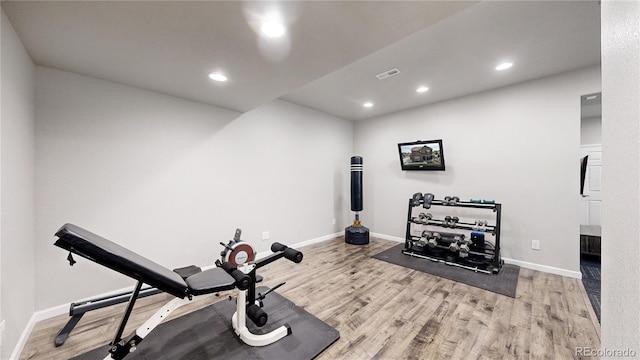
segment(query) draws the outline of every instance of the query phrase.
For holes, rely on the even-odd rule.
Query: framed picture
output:
[[[444,157],[443,144],[441,139],[437,140],[419,141],[412,142],[400,143],[398,145],[398,151],[402,170],[428,170],[445,171],[445,161]]]

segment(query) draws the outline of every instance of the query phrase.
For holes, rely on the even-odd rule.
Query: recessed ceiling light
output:
[[[495,70],[500,71],[508,69],[512,67],[513,65],[513,63],[507,62],[503,63],[499,64],[501,65],[496,66]]]
[[[261,29],[262,33],[267,36],[275,38],[280,37],[285,33],[285,29],[284,25],[280,22],[276,21],[267,21],[262,24]]]
[[[367,108],[369,108],[373,107],[373,103],[369,102],[365,103],[362,105]]]
[[[216,81],[223,82],[228,80],[226,76],[220,73],[210,73],[209,76],[209,78]]]
[[[421,93],[423,93],[429,90],[429,88],[424,86],[421,86],[416,89],[416,92]]]

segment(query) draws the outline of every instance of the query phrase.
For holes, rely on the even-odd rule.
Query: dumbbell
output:
[[[473,231],[474,230],[481,231],[485,231],[488,224],[488,221],[483,219],[477,219],[479,220],[475,220],[475,225],[472,226]]]
[[[435,232],[431,234],[431,238],[428,241],[428,243],[429,247],[434,248],[437,246],[437,241],[441,239],[441,234],[436,232]]]
[[[452,217],[450,216],[446,216],[443,222],[443,225],[446,227],[454,227],[457,222],[459,222],[459,218],[456,216]]]
[[[433,217],[431,213],[420,213],[418,217],[419,217],[420,220],[424,221],[428,221],[432,219]]]
[[[442,201],[443,205],[457,205],[460,199],[456,196],[445,196],[444,200]]]
[[[419,245],[424,247],[425,246],[426,246],[428,240],[432,237],[432,233],[427,231],[423,231],[421,235],[421,237],[419,241]]]
[[[470,250],[469,245],[466,243],[459,245],[459,252],[462,254],[468,254]]]
[[[423,196],[422,193],[414,193],[411,200],[412,207],[415,207],[420,205],[420,201],[423,200]]]
[[[449,250],[453,252],[455,252],[459,251],[460,248],[457,242],[453,242],[449,244]]]
[[[469,238],[468,240],[464,234],[460,234],[458,235],[454,235],[453,240],[460,243],[470,243],[471,241]]]
[[[461,238],[461,243],[465,244],[470,245],[472,242],[471,238],[467,238],[463,233],[461,236],[462,240]]]
[[[480,226],[476,224],[477,225],[472,226],[472,229],[476,231],[480,231],[482,232],[486,231],[486,227],[482,226]]]
[[[490,200],[482,199],[484,200],[478,199],[470,199],[470,202],[473,203],[493,204],[495,204],[495,200]]]
[[[434,194],[430,193],[425,193],[423,196],[423,206],[425,209],[429,209],[431,206],[431,204],[434,199]]]

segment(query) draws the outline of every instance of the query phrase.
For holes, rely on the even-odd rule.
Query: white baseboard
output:
[[[343,233],[339,232],[308,240],[293,244],[287,246],[291,247],[296,249],[302,247],[323,242],[326,241],[331,240],[343,235]],[[270,251],[265,251],[256,254],[256,259],[261,259],[273,253]]]
[[[338,232],[336,233],[335,233],[316,238],[304,241],[290,245],[291,247],[296,248],[302,247],[334,239],[337,237],[344,235],[344,233],[342,232]]]
[[[43,310],[34,313],[33,317],[36,323],[40,321],[48,319],[57,316],[69,313],[70,303],[63,304]],[[132,292],[135,286],[131,286],[111,291],[101,294],[74,301],[74,302],[79,303],[85,301],[102,297],[107,297],[126,292]]]
[[[503,257],[502,259],[506,262],[505,263],[517,265],[524,268],[545,272],[578,279],[582,279],[582,274],[578,271],[573,271],[565,269],[544,265],[517,260]]]
[[[382,239],[389,240],[397,242],[404,243],[405,241],[405,239],[400,237],[391,236],[383,234],[377,233],[370,233],[371,236]]]
[[[10,360],[18,360],[36,323],[59,315],[68,314],[70,305],[71,304],[67,303],[35,312],[30,319],[22,333],[20,338],[13,351]],[[297,248],[330,240],[342,235],[342,233],[335,233],[304,241],[289,246]],[[133,286],[120,289],[76,301],[77,302],[85,301],[99,297],[105,297],[133,290]],[[257,253],[256,258],[262,258],[267,256],[272,253],[268,251]],[[203,270],[207,270],[214,267],[214,265],[202,267]]]
[[[12,353],[9,358],[9,360],[17,360],[20,358],[21,354],[34,327],[37,322],[35,319],[37,315],[34,313],[25,327]]]
[[[553,267],[545,265],[537,264],[503,257],[502,259],[507,263],[517,265],[524,268],[550,273],[573,278],[580,279],[582,278],[582,274],[578,271],[578,272],[560,268]],[[404,243],[406,239],[399,237],[391,236],[383,234],[377,233],[371,233],[371,235],[377,238],[399,242]]]

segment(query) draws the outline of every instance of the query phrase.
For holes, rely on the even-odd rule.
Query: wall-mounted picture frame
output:
[[[445,171],[445,160],[442,139],[437,140],[433,140],[408,142],[398,144],[398,151],[402,170],[420,170]]]

